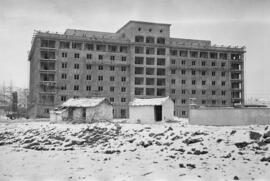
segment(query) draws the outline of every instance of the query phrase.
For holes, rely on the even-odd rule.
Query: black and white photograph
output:
[[[0,181],[235,181],[270,181],[270,55],[270,0],[0,0]]]

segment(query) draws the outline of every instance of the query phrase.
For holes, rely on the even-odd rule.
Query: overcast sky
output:
[[[232,45],[247,46],[247,51],[245,61],[245,89],[247,96],[260,97],[270,97],[270,57],[268,53],[270,54],[270,0],[159,0],[42,0],[0,0],[0,85],[5,82],[8,86],[12,80],[13,85],[27,88],[29,83],[29,63],[27,60],[27,53],[31,46],[32,33],[36,30],[49,31],[63,33],[68,28],[112,32],[116,31],[129,20],[137,20],[172,24],[171,29],[171,37],[195,39],[202,39],[211,40],[212,44],[223,45]]]

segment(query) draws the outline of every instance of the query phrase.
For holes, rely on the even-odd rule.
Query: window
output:
[[[98,68],[98,70],[103,70],[103,66],[101,65],[99,65]]]
[[[60,49],[69,49],[70,47],[70,42],[60,42]]]
[[[144,47],[135,47],[135,54],[143,54],[144,52]]]
[[[216,91],[212,91],[212,95],[215,95],[216,93]]]
[[[165,96],[165,89],[162,89],[158,88],[157,91],[157,96]]]
[[[196,61],[192,61],[192,66],[195,66],[196,65]]]
[[[98,58],[99,60],[103,60],[103,55],[99,55]]]
[[[111,52],[117,52],[117,46],[113,45],[108,45],[108,51]]]
[[[61,90],[66,90],[66,85],[62,85],[61,88]]]
[[[126,98],[121,98],[121,102],[126,102]]]
[[[202,66],[205,66],[206,64],[205,60],[204,62],[203,60],[201,63]]]
[[[153,78],[146,78],[146,85],[154,85],[155,83],[155,79]]]
[[[216,82],[214,81],[212,81],[212,85],[214,86]]]
[[[188,53],[188,52],[184,50],[180,50],[179,53],[180,57],[187,57]]]
[[[212,104],[215,105],[216,104],[216,100],[212,100]]]
[[[175,56],[177,56],[177,52],[178,54],[177,50],[170,50],[170,55]]]
[[[183,65],[185,65],[185,60],[182,60],[181,63]]]
[[[226,65],[225,61],[224,63],[223,61],[221,64],[221,67],[225,67]]]
[[[92,59],[92,54],[87,54],[87,59]]]
[[[115,56],[110,56],[110,60],[115,60]]]
[[[202,76],[205,76],[206,74],[206,72],[204,71],[202,71]]]
[[[110,92],[114,92],[114,87],[110,87]]]
[[[66,101],[66,98],[68,97],[64,96],[61,96],[61,101]]]
[[[223,78],[226,74],[226,72],[221,72],[221,75]]]
[[[202,95],[205,95],[206,94],[206,90],[202,90]]]
[[[72,42],[72,49],[74,49],[81,50],[82,48],[82,43]]]
[[[135,85],[142,85],[144,82],[144,78],[140,77],[135,77]]]
[[[67,63],[65,62],[66,63],[62,63],[62,68],[67,68]]]
[[[165,44],[165,38],[161,37],[158,37],[157,40],[157,44]]]
[[[192,80],[192,85],[195,85],[196,84],[196,80]]]
[[[110,76],[110,81],[115,81],[115,77],[114,76]]]
[[[181,91],[182,94],[185,94],[186,92],[185,88],[184,90],[183,88]]]
[[[157,68],[157,75],[165,75],[165,71],[166,73],[165,69],[161,68]]]
[[[175,74],[176,72],[175,68],[174,70],[173,68],[171,71],[171,74]]]
[[[155,73],[155,69],[153,68],[146,68],[146,75],[154,75]]]
[[[74,80],[79,80],[79,74],[75,74],[74,76]]]
[[[103,86],[99,86],[98,89],[99,92],[103,91]]]
[[[181,70],[181,74],[184,75],[185,75],[186,71],[185,70]]]
[[[122,56],[121,59],[123,62],[126,61],[126,56]]]
[[[175,84],[175,79],[171,79],[171,84]]]
[[[86,64],[86,69],[89,70],[91,69],[91,64]]]
[[[111,96],[109,100],[111,101],[109,102],[114,102],[114,98],[112,97]]]
[[[183,111],[181,112],[184,117],[186,115],[186,111]]]
[[[87,75],[86,78],[86,80],[91,80],[91,75]]]
[[[184,99],[182,99],[181,102],[181,104],[186,104],[186,100]]]
[[[186,84],[186,80],[182,79],[181,82],[181,84]]]
[[[158,78],[157,81],[157,85],[160,86],[164,86],[166,83],[165,79]]]
[[[225,105],[226,104],[226,100],[222,100],[222,105]]]
[[[78,91],[79,89],[79,85],[74,85],[74,90]]]
[[[135,42],[144,42],[144,37],[142,36],[135,36]]]
[[[212,71],[212,76],[215,76],[216,74],[216,72]]]
[[[190,51],[190,57],[194,58],[198,58],[198,52],[194,51]]]
[[[98,76],[98,80],[101,81],[103,81],[103,76]]]
[[[62,57],[65,58],[67,57],[67,53],[66,52],[62,52]]]
[[[164,48],[157,48],[157,55],[165,55],[166,49]]]
[[[57,43],[53,40],[41,40],[41,44],[40,47],[54,48],[55,48],[55,43]]]
[[[86,91],[91,91],[91,86],[89,85],[86,86]]]
[[[171,64],[175,65],[174,64],[176,63],[175,60],[176,59],[171,59]]]
[[[206,81],[204,80],[202,80],[202,85],[206,85]]]
[[[74,64],[74,69],[79,69],[79,64]]]
[[[208,52],[200,52],[200,58],[208,58]]]
[[[79,53],[75,53],[74,56],[74,58],[80,58],[80,54]]]
[[[193,70],[191,71],[192,75],[195,75],[197,73],[195,72],[197,71]]]
[[[144,68],[142,67],[135,67],[135,74],[144,74]]]
[[[196,90],[192,90],[192,94],[196,94]]]
[[[154,65],[155,63],[155,59],[150,57],[146,57],[146,65]]]
[[[202,104],[206,104],[206,100],[202,100]]]
[[[122,87],[121,90],[121,92],[126,92],[126,87]]]
[[[135,64],[144,64],[144,57],[135,57]]]
[[[122,66],[121,69],[122,72],[125,72],[126,71],[126,67]]]
[[[173,94],[175,94],[176,90],[174,89],[172,89],[171,92]]]
[[[106,50],[106,45],[104,45],[98,44],[97,46],[96,44],[96,49],[97,51],[101,51],[105,52]]]
[[[220,59],[227,60],[227,53],[220,53],[219,56]]]
[[[163,58],[157,58],[157,65],[165,65],[165,59]]]
[[[115,67],[114,66],[110,66],[110,71],[114,71],[115,69]]]
[[[122,109],[120,110],[121,118],[125,118],[126,116],[126,110],[124,109]]]
[[[155,95],[155,89],[153,88],[146,88],[146,95],[152,96]]]
[[[155,41],[154,42],[154,37],[146,37],[146,43],[154,43]]]
[[[85,50],[89,50],[90,51],[94,50],[94,48],[93,44],[86,43],[85,46]]]
[[[143,95],[144,93],[144,89],[142,88],[135,88],[135,95]]]
[[[121,80],[122,82],[126,82],[126,77],[122,77]]]
[[[155,48],[151,47],[146,47],[146,54],[150,54],[151,55],[155,54]]]
[[[67,74],[63,73],[62,75],[61,73],[61,78],[64,79],[68,78],[67,77]]]
[[[213,67],[216,66],[216,62],[212,62],[211,64]]]
[[[222,81],[221,84],[223,86],[225,86],[226,82],[224,81]]]
[[[125,53],[129,52],[128,51],[128,50],[127,46],[120,46],[120,52]]]
[[[226,95],[226,91],[221,91],[221,93],[223,96]]]
[[[213,52],[210,52],[210,58],[213,59],[217,59],[217,53]]]

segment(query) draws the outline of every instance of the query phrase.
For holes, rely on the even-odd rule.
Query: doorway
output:
[[[82,108],[82,116],[83,120],[86,120],[86,108]]]
[[[68,118],[69,120],[73,120],[73,108],[69,108],[68,111]]]
[[[158,105],[154,106],[155,121],[162,121],[162,106],[161,105]]]

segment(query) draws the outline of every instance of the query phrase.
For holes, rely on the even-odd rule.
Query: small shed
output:
[[[75,99],[71,98],[65,102],[60,106],[50,112],[50,121],[53,122],[61,122],[65,121],[80,122],[84,122],[89,123],[95,121],[100,121],[109,120],[109,121],[113,119],[113,107],[111,103],[105,98],[79,98]]]
[[[129,115],[130,117],[129,122],[132,123],[155,123],[167,120],[173,120],[174,114],[174,104],[170,97],[162,97],[164,98],[160,98],[142,99],[136,98],[131,102],[129,104]]]

